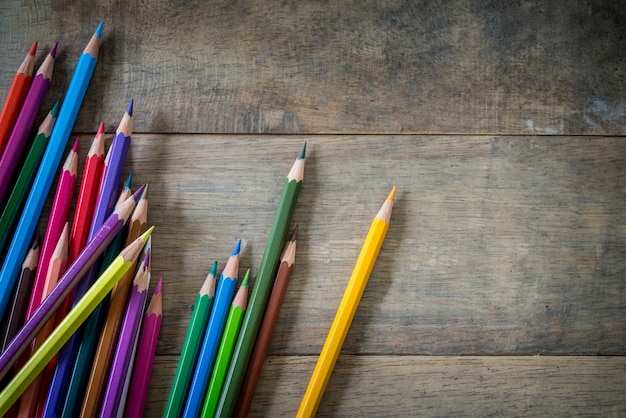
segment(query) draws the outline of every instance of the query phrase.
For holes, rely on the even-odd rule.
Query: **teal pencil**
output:
[[[44,154],[23,210],[0,273],[0,317],[3,316],[22,261],[25,256],[49,192],[79,110],[95,68],[99,49],[103,23],[101,23],[90,40],[79,60],[54,126],[48,146]]]

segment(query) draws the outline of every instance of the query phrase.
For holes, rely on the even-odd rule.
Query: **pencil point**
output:
[[[145,243],[151,235],[155,227],[153,226],[151,226],[146,232],[139,237],[140,240]]]
[[[306,142],[305,142],[298,157],[298,159],[303,159],[305,158],[306,150]]]
[[[75,140],[74,144],[73,142],[72,150],[73,152],[78,153],[79,140],[78,137]]]
[[[99,135],[104,134],[105,130],[105,126],[103,122],[100,122],[96,135]]]
[[[95,36],[96,35],[101,38],[102,36],[102,31],[104,22],[102,21],[101,21],[98,26],[95,32]]]
[[[250,269],[248,268],[242,281],[241,285],[240,285],[241,287],[248,286],[249,279]]]
[[[130,116],[134,115],[133,114],[133,107],[134,103],[133,99],[131,99],[127,108],[126,113]]]
[[[241,246],[241,240],[240,238],[237,242],[232,254],[230,255],[233,256],[237,256],[235,255],[239,254]]]
[[[296,241],[297,239],[298,226],[297,223],[291,235],[289,240],[292,241]]]
[[[38,43],[39,42],[35,41],[34,42],[32,45],[30,50],[29,51],[28,55],[35,56],[36,54],[37,47]]]
[[[141,200],[149,198],[148,197],[148,185],[147,183],[143,186],[145,186],[140,198]]]
[[[217,265],[218,265],[217,261],[214,261],[210,270],[210,272],[209,274],[214,277],[216,277],[217,273]]]
[[[37,231],[33,240],[31,244],[31,249],[33,249],[33,250],[39,247],[40,243],[40,235],[39,231]]]
[[[58,99],[55,103],[51,111],[50,112],[53,117],[56,118],[58,114],[60,106],[60,99]]]
[[[125,189],[129,189],[131,188],[132,180],[132,172],[130,172],[127,178],[125,185]]]
[[[391,201],[392,203],[394,200],[396,191],[396,187],[395,185],[387,198],[387,200]]]
[[[160,276],[155,289],[154,291],[154,295],[156,295],[162,293],[162,276]]]
[[[49,55],[51,55],[54,59],[56,56],[56,54],[58,43],[59,42],[55,41],[49,53]]]
[[[146,186],[145,184],[141,186],[133,193],[133,199],[137,202],[143,192]]]

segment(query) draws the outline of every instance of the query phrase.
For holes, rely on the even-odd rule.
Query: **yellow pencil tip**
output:
[[[140,236],[141,241],[145,243],[147,242],[155,227],[153,226],[152,225],[149,229]]]
[[[395,185],[387,198],[387,200],[393,202],[395,197],[396,190],[396,186]]]

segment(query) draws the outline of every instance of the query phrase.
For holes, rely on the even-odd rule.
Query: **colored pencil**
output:
[[[150,228],[143,236],[124,249],[104,273],[98,278],[94,284],[44,342],[40,348],[36,351],[26,364],[0,393],[0,415],[5,413],[37,375],[42,371],[46,364],[79,327],[126,271],[131,267],[133,260],[137,257],[146,241],[154,228]]]
[[[109,294],[107,295],[100,305],[92,313],[83,326],[83,331],[73,368],[71,372],[68,386],[60,416],[65,417],[78,416],[85,393],[85,389],[94,358],[99,337],[108,305]],[[117,235],[105,252],[100,273],[109,265],[122,248],[123,248],[142,234],[137,234],[130,240],[126,239],[127,224]],[[131,193],[131,181],[132,175],[129,175],[127,181],[119,198],[116,207]],[[129,222],[133,222],[133,217],[143,197],[140,197]],[[132,274],[135,266],[133,266],[125,275]]]
[[[162,319],[162,278],[160,278],[157,284],[150,302],[146,311],[140,333],[135,363],[133,368],[128,398],[133,401],[127,402],[124,415],[127,418],[142,418],[144,410],[151,376],[152,372],[153,362],[155,356]]]
[[[39,234],[36,234],[25,259],[22,265],[22,269],[11,299],[11,304],[3,321],[3,330],[1,335],[2,339],[1,343],[0,352],[4,351],[19,329],[23,325],[30,291],[35,275],[38,263],[40,248]]]
[[[19,173],[0,216],[0,252],[2,252],[10,236],[10,232],[14,226],[26,198],[42,156],[46,146],[56,119],[60,105],[60,101],[57,101],[46,117],[39,127],[38,131],[29,150]]]
[[[184,418],[194,418],[200,415],[203,401],[205,397],[215,360],[227,318],[229,309],[233,299],[237,282],[237,277],[240,254],[241,240],[238,240],[234,249],[226,264],[218,282],[214,304],[204,336],[193,375],[183,413]]]
[[[37,49],[37,40],[32,45],[30,50],[19,67],[14,78],[6,98],[0,117],[0,155],[2,154],[8,138],[13,128],[15,122],[19,113],[31,82],[34,69],[36,49]]]
[[[287,176],[270,233],[251,294],[240,332],[226,378],[216,413],[217,416],[231,416],[234,412],[236,404],[260,325],[276,275],[281,254],[303,180],[306,144],[305,144]]]
[[[297,232],[297,225],[282,253],[281,260],[272,291],[263,318],[252,354],[249,363],[235,411],[235,417],[246,417],[250,408],[254,394],[270,344],[271,340],[294,266],[296,250]]]
[[[115,348],[114,342],[117,341],[128,297],[132,284],[134,269],[131,269],[116,285],[111,293],[110,299],[102,329],[96,339],[97,345],[92,363],[88,371],[88,378],[80,411],[80,417],[91,417],[96,416],[101,402]],[[147,215],[148,199],[147,195],[148,187],[146,186],[131,218],[125,242],[130,242],[145,231],[147,224]]]
[[[54,59],[57,47],[56,41],[35,75],[31,84],[13,128],[0,158],[0,201],[2,201],[11,181],[13,173],[20,158],[28,136],[32,128],[46,93],[50,84],[54,65]]]
[[[26,254],[31,239],[45,202],[68,139],[95,67],[100,42],[102,27],[102,22],[88,44],[79,60],[52,132],[49,143],[44,154],[17,226],[0,272],[0,317],[4,314],[10,292],[15,282],[20,264]]]
[[[123,320],[111,368],[100,411],[100,416],[106,418],[116,416],[120,403],[124,384],[132,362],[133,349],[140,327],[150,281],[150,249],[148,249],[136,273]]]
[[[57,285],[25,324],[18,332],[5,351],[0,354],[0,379],[6,375],[7,371],[45,323],[49,320],[64,298],[76,285],[96,259],[101,255],[112,240],[126,222],[134,207],[137,196],[137,191],[135,195],[113,212],[97,233],[66,271],[59,281]]]
[[[116,200],[129,145],[130,135],[132,128],[132,99],[120,123],[113,141],[105,158],[100,188],[90,228],[89,240],[113,208]],[[50,410],[50,416],[57,416],[67,394],[67,385],[76,361],[79,346],[85,327],[81,327],[60,352],[57,360],[57,364],[53,379],[53,389],[49,394],[47,402],[51,404],[50,408],[46,407],[46,410]],[[85,293],[99,273],[102,262],[99,258],[76,288],[73,303],[77,302]]]
[[[199,351],[214,300],[217,268],[217,261],[215,261],[212,266],[196,298],[175,374],[164,414],[164,418],[179,418],[183,410],[184,404]]]
[[[43,289],[47,280],[48,270],[48,264],[55,249],[58,244],[61,234],[68,217],[77,177],[78,157],[78,140],[76,140],[68,154],[59,177],[55,194],[48,220],[46,229],[43,240],[40,254],[39,267],[33,286],[26,316],[26,320],[30,318],[43,299]]]
[[[391,192],[374,219],[372,223],[352,273],[345,292],[334,319],[303,398],[296,416],[301,417],[311,417],[315,415],[320,403],[354,316],[388,229],[396,190],[395,185]]]
[[[50,293],[67,267],[68,246],[69,234],[67,222],[61,233],[52,255],[50,258],[41,297],[43,300]],[[36,412],[39,397],[39,393],[42,383],[42,374],[39,374],[28,387],[21,397],[19,407],[18,416],[22,418],[34,417]],[[52,317],[43,327],[39,332],[31,345],[32,352],[36,351],[50,334],[54,327],[54,318]],[[47,390],[44,386],[43,390]]]
[[[201,415],[204,418],[212,418],[215,412],[227,370],[243,318],[243,315],[246,309],[248,296],[248,283],[250,270],[248,269],[234,299],[230,309],[211,376]]]

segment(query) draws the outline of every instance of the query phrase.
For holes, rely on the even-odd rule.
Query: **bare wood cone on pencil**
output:
[[[396,188],[394,187],[373,221],[366,238],[331,327],[296,416],[301,417],[311,417],[315,415],[329,380],[363,293],[388,229]]]
[[[296,226],[282,253],[281,260],[275,281],[261,325],[244,380],[235,412],[235,417],[245,418],[247,415],[252,402],[257,383],[261,373],[264,361],[270,345],[271,340],[294,266],[296,250],[297,234],[298,227]]]

